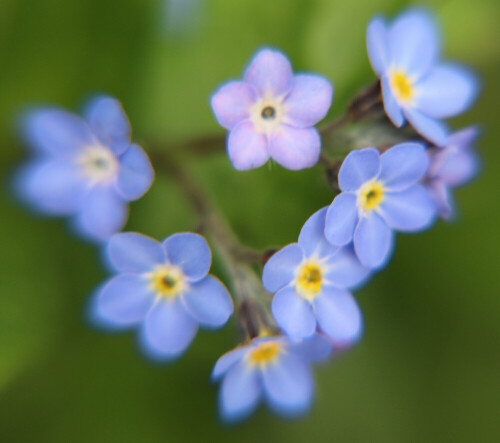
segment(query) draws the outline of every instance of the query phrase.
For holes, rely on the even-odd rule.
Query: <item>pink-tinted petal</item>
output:
[[[249,118],[250,108],[255,102],[257,98],[257,92],[253,86],[244,82],[234,81],[224,85],[217,90],[211,99],[211,106],[216,118],[220,125],[229,130],[233,129],[241,121]]]
[[[317,163],[319,159],[321,148],[321,139],[319,133],[315,128],[301,129],[294,128],[286,125],[284,125],[272,134],[269,151],[271,156],[277,163],[286,168],[292,170],[298,170],[311,167]]]
[[[266,136],[262,133],[256,131],[253,123],[249,120],[245,120],[236,126],[229,134],[227,145],[228,154],[234,168],[238,170],[247,170],[259,167],[266,163],[269,159],[268,146],[268,142]]]

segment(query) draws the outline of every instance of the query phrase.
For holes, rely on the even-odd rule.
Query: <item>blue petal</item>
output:
[[[57,108],[41,108],[29,112],[22,121],[23,131],[28,142],[34,147],[45,153],[56,156],[71,158],[84,146],[96,145],[97,141],[85,121],[79,117],[73,114]]]
[[[190,314],[202,325],[210,327],[219,327],[225,324],[233,312],[233,303],[229,293],[225,286],[219,280],[212,276],[208,276],[199,281],[190,285],[190,287],[186,292],[183,297],[185,305]]]
[[[366,41],[369,59],[373,69],[380,78],[389,66],[390,58],[387,26],[384,20],[380,17],[375,17],[369,24],[367,28]]]
[[[102,320],[115,326],[130,326],[142,322],[153,305],[155,300],[155,296],[148,288],[147,280],[136,275],[124,274],[115,277],[108,282],[99,293],[96,306],[98,317]]]
[[[357,191],[364,183],[373,179],[376,177],[379,171],[380,163],[378,150],[374,148],[363,148],[363,149],[351,151],[344,160],[338,174],[339,185],[342,191]]]
[[[324,263],[330,268],[325,275],[325,284],[329,284],[341,288],[349,288],[358,287],[367,280],[371,273],[371,269],[361,264],[351,245],[341,248]]]
[[[242,360],[243,357],[248,350],[248,346],[241,346],[222,355],[217,361],[212,371],[211,378],[214,381],[218,380],[224,375],[237,363]]]
[[[389,30],[388,40],[390,45],[391,59],[392,64],[398,69],[403,69],[409,74],[417,78],[427,72],[435,62],[438,57],[440,49],[440,38],[434,17],[428,12],[422,9],[413,8],[406,11],[398,16],[391,26]]]
[[[402,109],[393,93],[388,76],[384,76],[381,80],[381,84],[383,99],[384,109],[387,115],[392,122],[396,127],[400,127],[405,123],[405,118]]]
[[[112,236],[108,243],[107,250],[108,257],[112,265],[118,272],[139,274],[149,272],[157,265],[165,263],[166,257],[163,249],[160,243],[153,239],[142,234],[131,232],[119,233]]]
[[[429,164],[429,160],[423,145],[418,143],[406,142],[408,143],[401,143],[392,147],[381,155],[381,169],[379,178],[383,183],[385,188],[392,190],[403,190],[414,184],[424,176],[427,171]]]
[[[117,155],[125,151],[128,147],[130,143],[131,130],[129,122],[120,102],[112,97],[106,96],[98,96],[91,100],[86,108],[85,115],[92,129],[99,139],[102,144],[110,148]]]
[[[436,213],[436,209],[433,201],[427,190],[421,185],[415,185],[401,192],[393,193],[387,193],[383,202],[380,208],[380,213],[387,225],[394,229],[402,231],[419,231],[427,228],[433,223]]]
[[[331,287],[327,287],[314,300],[314,304],[316,316],[320,329],[338,345],[350,344],[358,339],[362,333],[363,325],[362,317],[360,309],[353,296],[347,291]]]
[[[81,213],[77,215],[76,224],[76,228],[83,234],[97,240],[106,240],[113,234],[121,230],[125,223],[128,216],[128,208],[121,198],[119,198],[113,190],[107,187],[96,185],[89,192],[83,202]]]
[[[269,159],[268,142],[266,135],[257,131],[253,123],[249,120],[243,120],[232,129],[227,139],[227,152],[233,167],[238,170],[247,170],[259,167],[266,163]]]
[[[164,299],[159,300],[147,315],[141,334],[141,343],[144,350],[151,357],[157,359],[172,359],[177,357],[186,350],[194,338],[198,329],[198,324],[186,311],[180,299],[175,298],[170,300]]]
[[[255,103],[257,99],[257,94],[255,88],[251,85],[247,83],[238,81],[234,81],[225,84],[219,88],[211,98],[211,106],[214,113],[219,124],[226,129],[231,130],[240,122],[249,118],[251,108]]]
[[[273,294],[293,281],[296,269],[300,264],[305,256],[303,250],[297,243],[293,243],[286,246],[277,252],[268,260],[263,269],[262,281],[265,289]]]
[[[393,240],[391,230],[383,220],[376,213],[372,212],[367,217],[362,217],[354,234],[354,245],[355,251],[362,264],[371,268],[379,268],[388,260],[392,251],[392,244]]]
[[[440,217],[446,220],[448,220],[453,217],[454,213],[454,204],[453,197],[449,188],[442,182],[438,180],[434,180],[429,183],[427,188],[436,205],[436,209]]]
[[[306,361],[311,362],[319,362],[328,359],[332,353],[332,343],[325,336],[318,334],[314,334],[314,335],[299,341],[294,341],[289,344],[288,349],[295,354]]]
[[[332,254],[337,249],[327,242],[324,234],[325,230],[325,218],[328,207],[324,207],[315,213],[306,221],[299,234],[298,242],[304,251],[306,256],[309,257],[314,254],[315,254],[319,257]]]
[[[326,216],[325,227],[325,235],[328,241],[334,245],[340,246],[345,245],[352,241],[355,228],[358,221],[358,217],[357,198],[355,194],[349,193],[342,193],[337,195],[328,209]]]
[[[172,264],[180,267],[185,275],[193,282],[200,280],[207,275],[211,265],[212,258],[210,249],[204,237],[198,234],[187,232],[174,234],[165,239],[163,243],[168,260]]]
[[[446,141],[446,146],[455,146],[461,149],[460,150],[469,148],[476,140],[480,134],[480,129],[476,126],[469,126],[465,128],[457,131],[449,135]]]
[[[471,150],[467,149],[460,150],[452,146],[449,148],[445,148],[445,151],[450,149],[448,155],[444,152],[445,157],[437,172],[437,178],[445,183],[446,185],[454,187],[465,184],[477,175],[480,167],[480,162],[476,153]]]
[[[279,327],[284,330],[286,334],[295,339],[301,339],[312,335],[316,329],[316,321],[310,303],[298,295],[294,287],[286,287],[278,292],[273,299],[271,307],[272,313]]]
[[[136,200],[146,193],[153,181],[154,177],[154,171],[148,157],[142,148],[133,143],[119,159],[120,164],[119,169],[118,179],[116,184],[118,192],[127,200]]]
[[[408,108],[404,111],[407,119],[416,131],[425,138],[438,146],[442,146],[445,142],[448,134],[447,126],[441,122],[426,115],[420,111],[414,108]]]
[[[473,73],[469,70],[462,66],[450,63],[444,63],[432,69],[421,81],[415,85],[416,93],[415,106],[423,113],[433,118],[447,118],[458,115],[466,111],[472,105],[478,94],[479,88],[479,82]]]
[[[279,357],[275,363],[267,365],[262,372],[262,377],[264,389],[264,394],[269,405],[275,412],[285,415],[295,415],[303,413],[310,407],[314,392],[314,386],[311,371],[307,363],[296,356],[291,354],[286,354]]]
[[[219,401],[220,412],[223,419],[230,422],[238,421],[251,414],[257,405],[261,395],[261,388],[257,371],[251,368],[242,361],[231,368],[225,377],[220,388]]]

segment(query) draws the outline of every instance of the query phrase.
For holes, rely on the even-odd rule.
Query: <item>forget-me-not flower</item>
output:
[[[272,303],[272,312],[277,324],[282,328],[285,333],[295,339],[307,337],[315,333],[317,327],[338,345],[346,345],[356,340],[362,332],[362,315],[353,295],[345,289],[357,286],[367,279],[371,270],[360,263],[351,247],[337,247],[330,244],[324,236],[327,207],[323,208],[311,216],[304,225],[300,233],[297,243],[289,244],[272,256],[265,265],[262,278],[264,287],[271,293],[275,293]]]
[[[322,76],[310,74],[299,74],[294,76],[290,62],[284,54],[276,50],[264,48],[257,53],[244,73],[243,81],[232,81],[224,85],[212,96],[211,105],[219,124],[229,131],[227,142],[227,152],[234,167],[239,170],[246,170],[258,167],[264,164],[271,158],[287,169],[296,170],[311,167],[316,164],[320,156],[321,144],[320,134],[313,126],[324,118],[332,104],[333,88],[330,82]]]
[[[383,100],[386,113],[394,124],[400,128],[407,119],[421,135],[439,145],[444,143],[447,132],[446,126],[439,120],[460,114],[469,108],[477,95],[478,83],[474,75],[463,66],[448,62],[439,62],[440,40],[433,17],[425,10],[417,9],[409,9],[397,17],[391,24],[387,24],[383,18],[377,17],[370,22],[367,29],[367,46],[371,65],[381,81]]]
[[[356,254],[364,265],[373,268],[381,267],[390,256],[393,242],[393,230],[412,232],[425,229],[433,222],[436,212],[434,203],[426,188],[419,183],[427,171],[429,162],[424,146],[418,143],[407,142],[396,145],[382,154],[375,148],[368,148],[352,151],[343,162],[338,175],[339,186],[342,192],[336,196],[329,208],[326,216],[325,231],[326,238],[334,245],[341,246],[353,241]]]
[[[442,148],[433,149],[429,151],[430,163],[429,170],[425,181],[432,196],[437,204],[439,215],[444,219],[450,219],[454,214],[454,205],[453,196],[451,190],[454,188],[465,184],[476,176],[479,168],[479,159],[477,153],[473,150],[473,145],[479,134],[479,130],[475,127],[468,127],[452,134],[447,138],[446,142]]]
[[[262,399],[276,413],[286,416],[294,416],[306,412],[310,406],[314,395],[314,384],[310,364],[327,358],[330,354],[332,349],[329,341],[319,334],[299,342],[293,341],[284,336],[257,338],[247,345],[239,347],[221,356],[213,369],[212,378],[215,381],[222,379],[219,395],[219,406],[221,417],[227,421],[237,421],[251,414]]]
[[[122,228],[128,216],[128,202],[139,198],[149,189],[154,177],[154,172],[147,156],[141,147],[131,142],[131,129],[127,118],[119,102],[111,97],[99,96],[91,101],[85,112],[85,120],[62,109],[51,107],[35,109],[28,113],[22,123],[25,137],[35,152],[35,157],[19,174],[17,183],[20,196],[42,213],[72,217],[76,228],[82,235],[97,240],[104,240]]]
[[[205,239],[200,235],[192,233],[177,233],[166,238],[162,243],[138,233],[118,233],[111,238],[108,245],[108,258],[117,275],[109,280],[100,290],[93,301],[93,314],[98,323],[114,328],[140,327],[141,344],[148,355],[157,359],[174,359],[185,351],[192,341],[200,325],[210,328],[220,327],[226,323],[233,311],[232,299],[224,285],[216,278],[207,274],[211,265],[211,252]]]

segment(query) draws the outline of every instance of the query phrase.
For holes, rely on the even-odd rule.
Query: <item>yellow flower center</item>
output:
[[[384,188],[380,183],[376,181],[372,181],[364,184],[361,188],[359,192],[358,199],[358,204],[362,209],[366,211],[370,211],[377,208],[382,202],[384,198]]]
[[[110,181],[118,172],[118,163],[113,153],[106,147],[95,145],[97,146],[88,146],[83,149],[77,160],[83,174],[93,182],[93,183]]]
[[[267,341],[261,343],[251,350],[249,351],[249,355],[248,357],[250,364],[263,366],[268,364],[276,360],[278,356],[281,351],[281,344],[276,341]]]
[[[400,71],[396,71],[390,76],[390,81],[393,92],[398,100],[405,102],[409,101],[413,98],[414,94],[413,81],[404,72]]]
[[[150,282],[150,287],[158,296],[171,298],[183,292],[187,287],[182,270],[176,266],[166,265],[156,267],[155,270],[148,275]]]
[[[299,294],[300,294],[305,298],[309,300],[313,300],[321,289],[322,283],[322,271],[320,267],[315,263],[310,262],[303,265],[299,270],[296,282],[296,288]]]

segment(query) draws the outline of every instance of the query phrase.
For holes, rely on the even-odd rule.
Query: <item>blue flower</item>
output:
[[[396,127],[401,127],[407,119],[422,136],[439,145],[444,143],[447,133],[446,126],[439,120],[457,115],[467,110],[476,98],[478,91],[478,83],[474,75],[467,69],[457,64],[439,62],[440,39],[432,16],[424,10],[416,9],[409,9],[396,18],[389,26],[382,17],[376,17],[370,22],[367,29],[367,46],[371,65],[381,81],[385,111]]]
[[[275,413],[286,416],[293,416],[301,414],[308,410],[312,402],[314,391],[313,378],[311,372],[310,363],[323,360],[331,354],[331,346],[325,338],[317,335],[300,342],[294,342],[283,336],[260,338],[256,338],[249,345],[239,347],[225,354],[217,361],[212,373],[212,379],[216,381],[222,379],[219,398],[219,406],[221,417],[227,421],[236,421],[244,418],[252,413],[262,398]]]
[[[113,235],[108,244],[108,257],[111,265],[118,273],[104,285],[93,301],[93,318],[102,325],[114,328],[140,327],[141,345],[148,355],[157,359],[174,359],[185,351],[193,339],[200,325],[210,328],[218,328],[225,324],[233,311],[232,299],[224,285],[216,278],[208,274],[211,263],[211,254],[208,244],[202,236],[192,233],[179,233],[169,236],[161,243],[139,233],[121,233]]]
[[[427,171],[429,162],[423,145],[409,142],[396,145],[381,155],[377,149],[369,148],[353,151],[345,158],[338,175],[339,186],[342,191],[333,201],[326,214],[325,233],[326,237],[333,245],[342,246],[353,241],[356,254],[364,265],[373,268],[381,267],[390,257],[393,241],[393,230],[412,232],[422,230],[430,226],[435,216],[435,205],[427,190],[419,182]]]
[[[86,121],[60,108],[41,108],[30,111],[23,121],[24,134],[35,152],[34,158],[18,175],[17,186],[20,196],[37,210],[46,214],[72,217],[74,225],[81,234],[95,240],[104,240],[124,226],[128,215],[127,202],[140,198],[149,188],[153,180],[154,173],[149,160],[143,149],[130,141],[130,125],[119,101],[109,97],[100,96],[91,101],[85,112]]]
[[[331,105],[333,94],[333,88],[329,81],[319,75],[305,74],[293,75],[291,64],[285,55],[278,51],[266,48],[259,51],[254,57],[244,74],[243,81],[232,81],[222,86],[212,97],[211,104],[214,113],[220,125],[230,131],[227,140],[227,149],[229,157],[234,167],[239,170],[246,170],[262,166],[271,158],[287,169],[297,170],[311,167],[317,163],[320,155],[321,141],[319,133],[313,126],[325,117]]]
[[[446,142],[442,148],[433,149],[429,151],[430,161],[429,169],[426,180],[428,188],[437,205],[439,214],[444,219],[450,219],[454,214],[454,203],[451,191],[454,188],[465,184],[471,180],[477,175],[479,168],[479,159],[477,154],[473,149],[473,145],[479,134],[478,128],[473,127],[469,127],[451,134],[447,139]]]
[[[345,289],[357,286],[366,280],[370,273],[370,269],[361,265],[351,247],[338,247],[330,245],[324,236],[326,208],[323,208],[309,218],[300,232],[298,243],[289,244],[271,257],[265,265],[262,278],[264,287],[270,292],[275,294],[272,303],[272,312],[277,324],[290,337],[298,339],[310,336],[316,332],[317,326],[337,345],[346,345],[358,339],[362,331],[362,315],[354,297]]]

